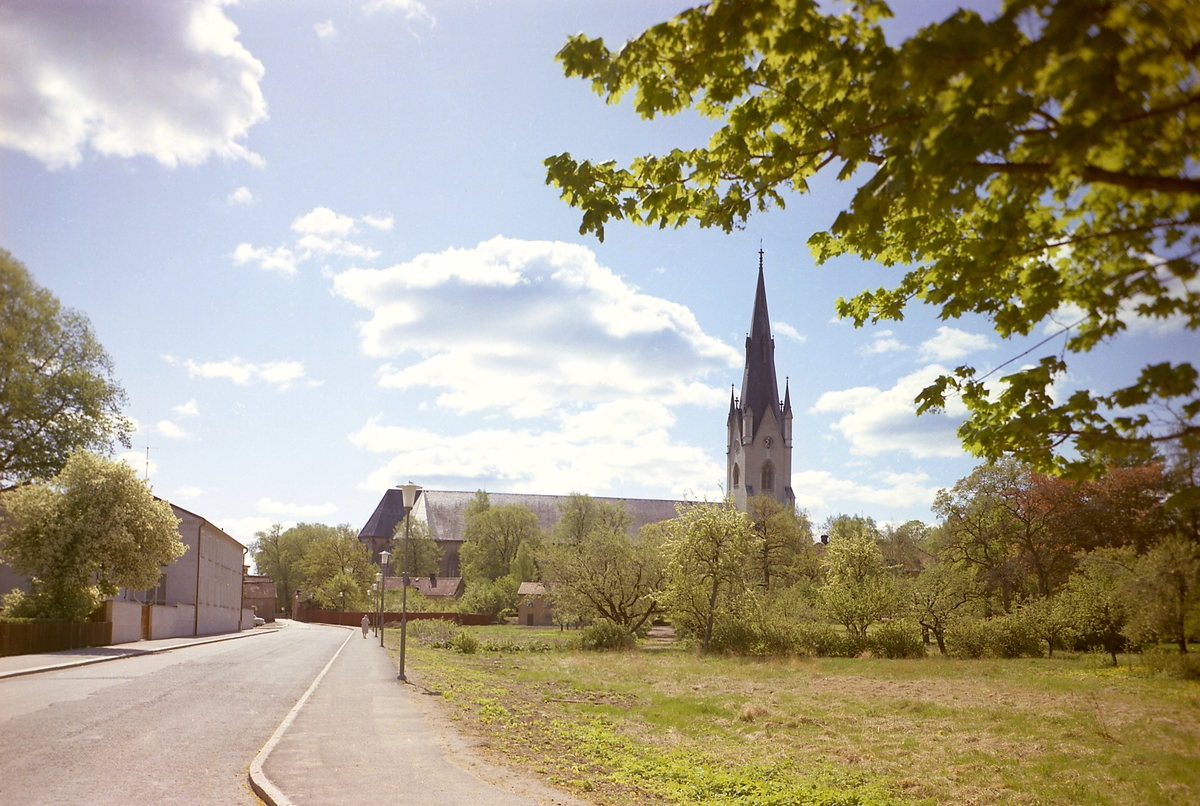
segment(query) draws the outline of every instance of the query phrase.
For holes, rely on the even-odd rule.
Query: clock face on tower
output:
[[[772,447],[772,437],[768,436],[764,440],[764,446],[768,449]]]

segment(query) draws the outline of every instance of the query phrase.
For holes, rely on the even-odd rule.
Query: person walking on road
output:
[[[368,635],[368,633],[370,626],[370,620],[368,616],[364,614],[361,623],[363,638],[366,639]]]

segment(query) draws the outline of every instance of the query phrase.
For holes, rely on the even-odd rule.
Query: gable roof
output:
[[[439,542],[462,543],[465,530],[465,509],[474,496],[475,492],[455,491],[422,490],[411,516],[428,524],[433,538]],[[569,496],[510,493],[487,493],[492,506],[520,505],[528,507],[537,517],[539,528],[549,531],[563,516],[558,504],[568,501]],[[386,491],[379,504],[359,534],[360,541],[375,538],[391,539],[397,524],[401,524],[404,514],[401,491],[394,488]],[[631,531],[635,533],[644,525],[675,518],[677,503],[687,503],[672,500],[595,497],[596,501],[624,505],[625,510],[632,518]]]
[[[457,597],[462,593],[465,586],[461,577],[440,577],[410,576],[410,585],[426,597],[439,598]],[[385,581],[385,590],[400,590],[403,586],[403,577],[388,577]]]
[[[541,595],[546,593],[546,589],[542,583],[534,582],[522,582],[519,587],[518,596]]]

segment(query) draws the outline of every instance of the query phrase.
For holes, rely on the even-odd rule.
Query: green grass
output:
[[[1093,655],[1069,655],[1048,660],[749,659],[699,656],[686,649],[589,654],[568,648],[571,633],[518,627],[473,628],[482,641],[514,647],[535,640],[560,647],[550,652],[482,652],[471,657],[410,642],[407,670],[414,681],[442,693],[451,713],[468,730],[478,732],[503,761],[531,770],[598,803],[758,804],[896,804],[919,803],[1032,804],[1180,804],[1200,802],[1200,684],[1147,677],[1127,668],[1104,668]]]

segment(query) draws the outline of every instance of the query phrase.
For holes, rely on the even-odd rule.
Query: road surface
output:
[[[0,680],[0,804],[157,804],[260,804],[247,783],[247,770],[252,759],[345,639],[345,629],[294,623],[274,633],[53,672]]]

